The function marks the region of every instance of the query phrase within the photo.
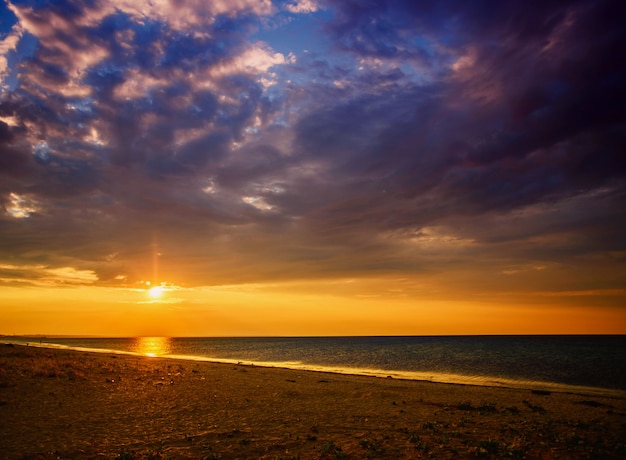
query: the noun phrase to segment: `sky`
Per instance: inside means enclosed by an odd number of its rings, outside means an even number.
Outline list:
[[[0,334],[223,336],[626,333],[626,62],[622,58],[626,44],[625,5],[622,1],[288,0],[108,0],[0,0]]]

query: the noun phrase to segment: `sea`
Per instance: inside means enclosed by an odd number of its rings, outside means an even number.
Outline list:
[[[142,355],[156,358],[171,358],[232,363],[242,365],[276,367],[387,378],[419,380],[457,384],[527,388],[533,390],[571,392],[620,397],[626,397],[626,335],[515,335],[498,336],[481,336],[272,337],[174,337],[105,338],[12,337],[2,340],[30,345],[112,353]]]

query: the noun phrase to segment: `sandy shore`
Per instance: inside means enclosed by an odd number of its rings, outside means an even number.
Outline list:
[[[12,345],[0,345],[0,459],[122,459],[195,458],[214,459],[261,458],[265,459],[366,458],[410,459],[417,458],[602,458],[626,458],[626,399],[561,393],[539,394],[526,390],[419,382],[259,367],[47,349]]]

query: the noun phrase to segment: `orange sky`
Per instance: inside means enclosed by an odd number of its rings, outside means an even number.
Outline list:
[[[626,123],[623,52],[626,36],[620,2],[484,2],[260,0],[173,2],[24,2],[0,1],[0,334],[226,336],[500,334],[626,334]]]
[[[123,336],[270,336],[293,335],[401,335],[534,334],[626,333],[626,313],[614,302],[623,296],[623,292],[596,293],[512,294],[472,299],[457,295],[420,295],[406,291],[411,284],[408,280],[379,279],[367,280],[346,279],[327,282],[252,284],[224,286],[185,288],[166,286],[157,298],[144,289],[101,287],[68,287],[0,288],[0,322],[3,334],[49,334]]]

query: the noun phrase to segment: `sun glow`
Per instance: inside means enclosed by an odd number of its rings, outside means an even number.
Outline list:
[[[161,286],[155,286],[147,290],[147,292],[149,296],[155,299],[161,298],[164,292],[164,288]]]

